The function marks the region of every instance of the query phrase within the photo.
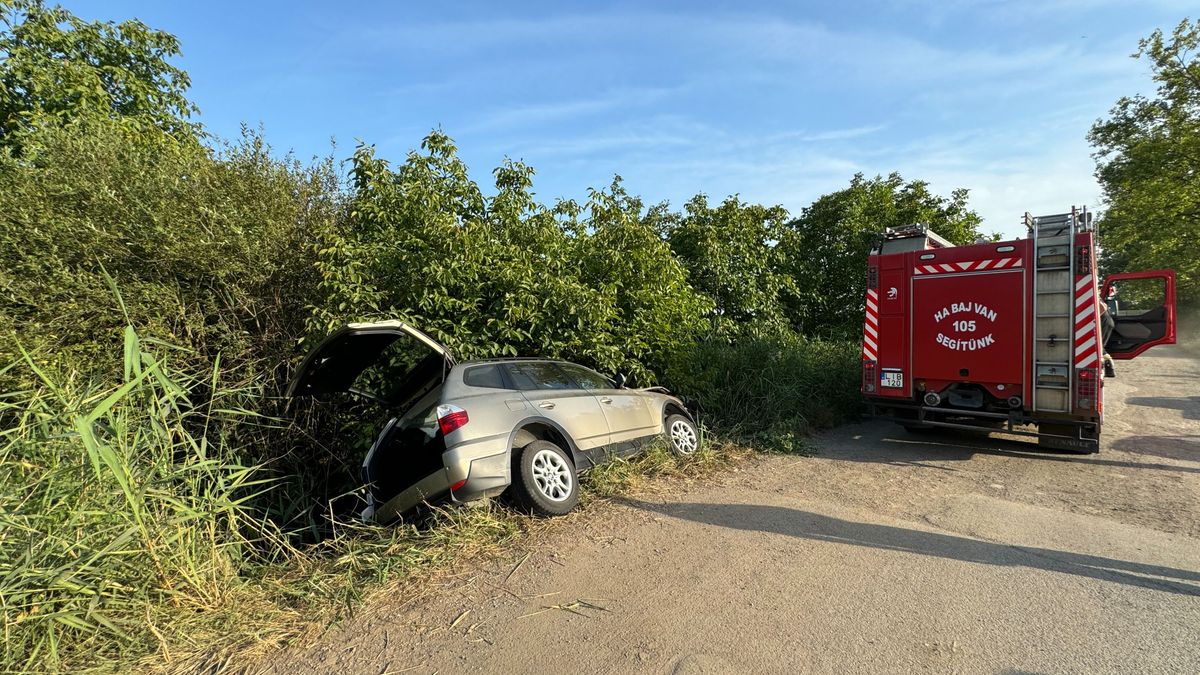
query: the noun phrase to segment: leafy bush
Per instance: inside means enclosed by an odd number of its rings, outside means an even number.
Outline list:
[[[672,374],[679,388],[693,397],[708,421],[737,435],[759,437],[794,434],[827,428],[858,416],[862,410],[862,400],[858,392],[861,375],[861,352],[858,343],[812,339],[790,334],[776,336],[743,338],[733,342],[716,339],[703,340],[695,344],[683,370]]]

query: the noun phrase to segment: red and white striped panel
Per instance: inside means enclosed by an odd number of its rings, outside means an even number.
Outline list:
[[[878,345],[878,292],[874,289],[868,289],[867,293],[863,342],[863,360],[877,361]]]
[[[1017,257],[1006,257],[972,261],[923,265],[914,266],[913,275],[924,275],[969,272],[1018,268],[1023,266],[1021,258]]]
[[[1077,278],[1075,289],[1075,341],[1075,368],[1096,368],[1100,357],[1100,352],[1096,296],[1094,276],[1088,274]]]

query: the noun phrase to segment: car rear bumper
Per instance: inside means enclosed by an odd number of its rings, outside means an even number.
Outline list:
[[[361,515],[364,521],[386,523],[405,513],[423,502],[434,502],[448,497],[456,502],[465,502],[499,495],[510,483],[509,462],[510,455],[506,437],[499,442],[483,443],[471,443],[448,450],[443,455],[444,468],[427,475],[382,504],[376,504],[372,498]],[[467,482],[451,493],[451,487],[463,479]]]

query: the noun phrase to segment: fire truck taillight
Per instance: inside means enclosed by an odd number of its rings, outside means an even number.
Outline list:
[[[876,391],[877,384],[876,367],[876,361],[872,360],[863,360],[863,391],[867,393],[872,393]]]
[[[1098,386],[1098,372],[1094,369],[1078,369],[1076,375],[1076,404],[1077,408],[1090,411],[1097,410]]]

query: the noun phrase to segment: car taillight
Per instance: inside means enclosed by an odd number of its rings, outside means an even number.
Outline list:
[[[464,426],[468,423],[469,419],[467,412],[462,408],[456,405],[450,404],[442,404],[437,407],[438,423],[441,431],[444,436]]]
[[[876,390],[876,361],[872,360],[863,360],[863,391],[870,394]]]
[[[1076,395],[1077,399],[1076,404],[1078,408],[1090,411],[1097,410],[1098,379],[1099,381],[1098,372],[1093,369],[1078,369],[1076,375]]]

